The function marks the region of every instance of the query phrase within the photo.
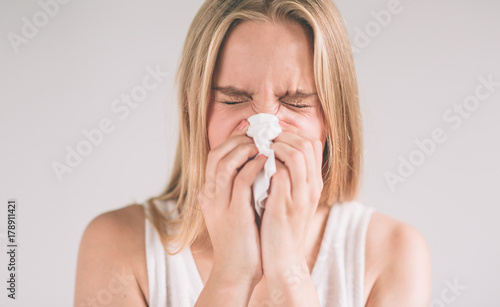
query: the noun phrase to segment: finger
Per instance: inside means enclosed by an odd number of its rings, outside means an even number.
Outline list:
[[[218,146],[209,152],[207,158],[207,163],[205,177],[205,181],[208,182],[215,179],[215,177],[219,161],[224,157],[230,152],[234,150],[238,145],[246,143],[253,143],[253,139],[245,135],[248,128],[248,120],[243,120],[233,131],[229,138]],[[242,129],[241,123],[244,124]]]
[[[233,129],[233,131],[230,136],[239,135],[245,135],[247,130],[248,130],[249,124],[248,120],[244,119]]]
[[[285,206],[283,205],[292,199],[291,193],[292,193],[291,181],[289,170],[282,162],[276,159],[276,172],[271,178],[270,192],[269,195],[268,202],[266,202],[266,210],[270,209],[274,212],[286,212]],[[270,207],[272,206],[280,206],[278,207]]]
[[[234,179],[239,169],[252,158],[258,154],[258,150],[254,143],[246,143],[238,146],[218,163],[218,166],[215,179],[218,197],[217,199],[219,203],[229,204],[231,197],[232,188]]]
[[[312,136],[307,132],[296,127],[292,125],[288,125],[286,126],[282,126],[282,131],[285,132],[291,132],[296,134],[309,140],[313,145],[313,146],[315,153],[315,158],[319,158],[316,162],[321,164],[322,160],[323,148],[321,140],[317,138]]]
[[[298,189],[301,190],[307,183],[307,171],[306,158],[303,153],[291,146],[286,143],[282,142],[276,142],[270,147],[274,150],[275,156],[285,168],[287,168],[290,173],[291,180],[292,190]]]
[[[263,168],[267,157],[263,155],[259,155],[257,158],[247,162],[236,176],[234,180],[230,204],[230,210],[232,206],[234,210],[238,210],[242,207],[238,204],[245,203],[249,203],[252,197],[251,192],[251,187],[255,180],[257,175]]]
[[[290,125],[283,128],[283,132],[277,137],[275,141],[282,141],[303,152],[306,158],[306,164],[308,169],[307,178],[308,182],[311,180],[318,179],[318,176],[321,177],[321,171],[323,159],[322,152],[323,154],[323,149],[322,142],[318,139],[310,136],[308,133],[293,126]]]

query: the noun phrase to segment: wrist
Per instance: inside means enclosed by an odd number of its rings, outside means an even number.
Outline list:
[[[208,279],[211,279],[222,287],[229,289],[236,288],[249,288],[253,289],[262,278],[262,273],[258,276],[255,274],[245,274],[239,271],[229,268],[226,266],[218,266],[215,262],[213,266]]]
[[[209,278],[212,282],[217,284],[220,288],[229,291],[234,291],[232,290],[238,291],[244,289],[249,289],[253,290],[258,283],[255,279],[247,278],[241,278],[243,277],[238,278],[234,276],[230,275],[218,274],[210,274]]]
[[[247,306],[251,296],[257,283],[250,279],[242,278],[238,278],[232,274],[220,271],[212,271],[210,274],[205,287],[211,295],[224,300],[218,302],[222,304],[222,302],[227,303],[228,306]],[[225,304],[218,306],[227,306]]]
[[[276,270],[272,272],[265,272],[266,284],[268,292],[271,298],[276,305],[285,306],[320,306],[316,291],[306,261],[303,261],[295,264],[286,266],[286,269]]]
[[[215,254],[212,268],[210,274],[216,276],[219,281],[229,284],[239,283],[240,284],[251,285],[255,286],[262,278],[263,273],[262,270],[262,266],[260,262],[251,262],[247,261],[243,263],[235,263],[235,261],[231,259],[225,258],[219,258]]]
[[[242,280],[236,280],[230,275],[219,272],[212,270],[204,287],[195,305],[196,307],[215,306],[227,307],[242,306],[240,307],[247,306],[253,292],[254,286]]]
[[[303,259],[294,261],[282,262],[278,264],[270,266],[264,270],[265,279],[273,282],[293,284],[300,283],[306,279],[310,278],[310,274],[306,259]]]

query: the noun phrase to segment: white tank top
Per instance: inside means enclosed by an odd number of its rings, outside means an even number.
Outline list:
[[[356,200],[333,205],[330,210],[319,253],[311,273],[311,277],[320,300],[321,306],[344,307],[352,307],[364,306],[364,276],[365,254],[365,241],[368,223],[374,208],[366,206]],[[197,268],[190,247],[186,248],[176,255],[170,255],[165,252],[158,233],[149,220],[145,220],[145,242],[148,278],[149,284],[149,307],[182,307],[194,306],[204,286]],[[166,201],[166,208],[158,208],[162,210],[172,210],[174,201]],[[143,204],[147,215],[147,206]]]

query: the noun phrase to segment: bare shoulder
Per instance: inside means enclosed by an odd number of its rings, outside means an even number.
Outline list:
[[[92,306],[96,305],[117,306],[147,306],[147,276],[144,240],[144,229],[145,215],[141,205],[130,205],[123,208],[103,213],[93,219],[87,226],[81,238],[78,256],[75,289],[74,306]]]
[[[366,306],[428,306],[430,301],[431,281],[431,260],[429,248],[423,235],[414,227],[382,213],[374,211],[368,226],[366,241],[366,267],[365,275],[368,280],[368,284],[372,285],[368,295]]]

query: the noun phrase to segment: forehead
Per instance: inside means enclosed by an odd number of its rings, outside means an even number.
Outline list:
[[[293,22],[280,22],[276,23],[266,22],[245,21],[238,25],[230,32],[221,48],[214,74],[217,81],[237,81],[246,80],[250,82],[268,79],[279,80],[287,76],[291,78],[311,78],[313,70],[313,47],[311,39],[306,31],[300,24]],[[232,80],[220,80],[226,77]]]
[[[254,45],[258,44],[267,45],[280,44],[290,46],[290,45],[297,46],[308,47],[310,44],[310,38],[304,28],[299,23],[290,21],[270,22],[272,21],[245,21],[238,24],[229,34],[225,41],[226,45],[232,45],[232,47]]]

